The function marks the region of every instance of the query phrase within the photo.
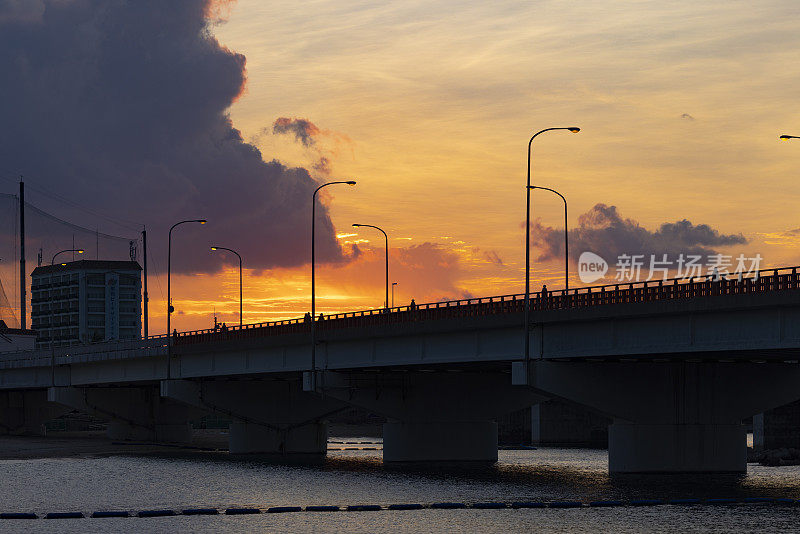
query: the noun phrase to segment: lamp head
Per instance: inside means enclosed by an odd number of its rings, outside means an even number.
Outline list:
[[[355,223],[351,225],[354,227],[360,227],[363,225]]]
[[[219,248],[215,246],[212,246],[211,249],[213,251],[215,251]]]
[[[65,266],[68,264],[64,263],[61,263],[61,266]]]
[[[353,181],[352,180],[344,182],[348,185],[352,186],[356,185],[356,181]]]
[[[787,141],[793,137],[789,135],[781,135],[779,138],[780,140]]]
[[[82,254],[86,251],[82,249],[79,249],[75,251],[78,252],[76,253]]]
[[[199,222],[201,224],[206,224],[207,220],[203,219],[196,221]]]
[[[538,186],[532,185],[527,187],[529,188],[527,189],[533,190],[539,188]]]
[[[581,132],[579,127],[569,127],[567,128],[570,132],[575,133]]]

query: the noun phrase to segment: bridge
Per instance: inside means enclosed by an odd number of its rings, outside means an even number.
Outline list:
[[[761,271],[735,280],[679,279],[581,288],[530,295],[530,324],[523,330],[524,295],[506,295],[337,314],[317,319],[316,369],[311,370],[310,318],[178,333],[172,340],[172,357],[167,361],[168,336],[0,354],[0,431],[36,431],[44,421],[73,408],[107,420],[111,438],[179,442],[191,440],[189,421],[208,413],[230,417],[229,444],[230,452],[318,456],[326,453],[326,417],[354,405],[388,417],[383,430],[385,462],[497,461],[497,417],[554,397],[581,405],[612,418],[609,430],[609,468],[611,472],[742,472],[746,470],[745,418],[800,399],[800,267]],[[530,355],[524,353],[524,330],[530,338]]]

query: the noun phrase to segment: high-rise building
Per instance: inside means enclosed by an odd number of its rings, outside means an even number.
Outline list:
[[[32,272],[31,301],[31,318],[32,328],[37,331],[37,348],[44,348],[110,340],[137,339],[141,337],[141,317],[142,301],[140,265],[134,261],[81,260],[62,264],[38,267]]]

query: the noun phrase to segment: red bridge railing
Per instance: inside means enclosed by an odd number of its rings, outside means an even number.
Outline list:
[[[696,298],[718,295],[731,295],[800,289],[800,266],[759,271],[715,280],[707,278],[679,278],[585,287],[547,292],[542,291],[530,294],[530,310],[549,310]],[[462,318],[524,312],[524,293],[498,296],[464,299],[334,314],[316,317],[318,331],[355,327],[365,327],[440,319]],[[233,326],[225,328],[178,332],[173,345],[180,345],[234,339],[244,339],[286,334],[310,332],[310,317]],[[166,338],[162,335],[150,338]]]

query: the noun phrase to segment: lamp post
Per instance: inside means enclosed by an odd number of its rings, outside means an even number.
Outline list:
[[[388,236],[384,230],[378,227],[373,225],[363,224],[353,224],[352,227],[367,227],[379,230],[384,235],[385,239],[385,298],[384,307],[388,309],[389,303],[389,266],[388,243]]]
[[[791,139],[800,139],[800,136],[785,135],[785,134],[779,137],[780,140],[787,141]]]
[[[532,144],[535,138],[541,134],[549,131],[560,130],[567,130],[573,133],[581,132],[579,127],[558,127],[543,129],[533,135],[530,139],[528,144],[527,163],[526,213],[526,244],[525,267],[524,333],[524,353],[526,365],[526,374],[528,371],[528,364],[530,357],[529,319],[530,309],[530,211],[531,195],[530,191],[531,181],[531,158]]]
[[[316,201],[317,193],[325,187],[337,184],[346,184],[352,186],[356,185],[355,181],[350,180],[348,181],[334,181],[323,184],[316,188],[312,195],[312,214],[311,237],[311,339],[311,374],[310,387],[312,391],[316,391],[316,333],[315,298],[315,221]]]
[[[77,252],[78,254],[82,254],[86,251],[82,249],[66,249],[58,252],[53,256],[51,261],[51,265],[54,265],[55,261],[55,258],[59,255],[63,253],[70,252]]]
[[[174,312],[174,308],[171,303],[171,239],[172,231],[179,225],[187,223],[193,223],[206,224],[206,219],[197,219],[195,220],[186,220],[178,222],[171,226],[168,235],[168,278],[167,282],[168,288],[167,333],[168,346],[167,349],[167,379],[171,379],[171,349],[173,342],[173,338],[171,328],[171,314]]]
[[[394,308],[394,289],[397,284],[398,286],[398,282],[392,282],[391,286],[392,292],[392,308]]]
[[[567,201],[565,197],[562,194],[555,190],[550,188],[539,186],[529,186],[529,189],[533,190],[538,189],[546,190],[556,194],[564,201],[564,219],[565,229],[564,233],[565,253],[565,289],[568,293],[569,287],[568,249],[568,230],[567,226],[568,222]]]
[[[238,258],[239,263],[240,299],[240,326],[244,325],[243,324],[243,296],[242,259],[239,253],[232,249],[224,247],[216,246],[212,246],[211,249],[212,251],[223,250],[231,252],[235,254]]]

